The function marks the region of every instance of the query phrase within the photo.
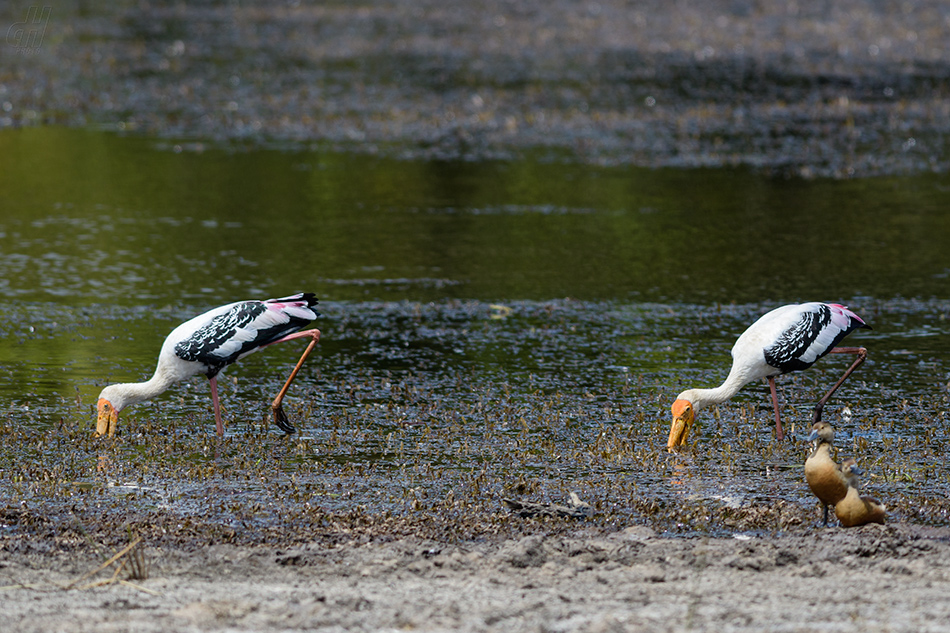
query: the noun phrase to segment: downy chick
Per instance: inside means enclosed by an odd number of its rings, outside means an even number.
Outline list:
[[[835,504],[835,513],[843,527],[851,527],[858,526],[873,522],[881,524],[885,523],[886,507],[872,497],[859,495],[859,475],[863,473],[858,467],[854,459],[848,459],[841,463],[841,471],[847,482],[849,488],[844,498]]]
[[[815,441],[815,447],[804,463],[806,480],[811,490],[821,502],[823,509],[823,524],[827,527],[829,516],[829,506],[836,504],[844,498],[849,490],[846,478],[831,455],[834,437],[834,428],[826,422],[819,422],[814,425],[808,441]]]

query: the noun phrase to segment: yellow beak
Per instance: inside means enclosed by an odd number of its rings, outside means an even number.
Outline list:
[[[676,400],[672,406],[673,418],[667,447],[671,450],[685,444],[687,438],[695,419],[694,411],[691,403],[686,400]]]
[[[116,431],[118,420],[118,412],[110,402],[104,398],[100,398],[97,405],[98,411],[97,425],[96,434],[100,436],[105,435],[112,437]]]

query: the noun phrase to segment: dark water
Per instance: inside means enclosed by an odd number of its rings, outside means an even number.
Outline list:
[[[849,304],[875,327],[851,338],[870,349],[870,360],[833,401],[832,416],[847,402],[860,420],[844,421],[846,442],[866,452],[883,479],[901,482],[903,494],[945,492],[950,342],[950,182],[943,176],[844,181],[771,179],[743,170],[656,170],[573,165],[544,152],[522,162],[424,162],[310,151],[175,144],[87,131],[45,128],[0,131],[0,407],[9,426],[93,425],[91,406],[104,384],[147,378],[164,335],[181,320],[224,302],[310,290],[321,298],[323,341],[291,396],[304,439],[320,446],[283,457],[280,469],[303,472],[313,462],[406,468],[408,464],[475,471],[488,462],[513,464],[543,481],[649,468],[665,444],[670,400],[683,388],[716,385],[726,376],[733,339],[757,316],[780,303],[819,299]],[[289,346],[253,356],[230,370],[223,396],[235,434],[258,415],[300,350]],[[123,415],[123,424],[170,426],[197,415],[199,429],[211,430],[207,385],[197,379]],[[708,442],[740,443],[746,432],[768,445],[769,415],[764,388],[750,385],[724,410],[718,431],[712,413],[703,416]],[[786,414],[798,433],[811,405],[847,362],[829,358],[814,370],[783,382]],[[740,479],[721,495],[754,496],[762,458],[746,455],[726,470]],[[545,425],[535,452],[491,452]],[[718,484],[714,466],[686,461],[705,495]],[[769,468],[792,469],[801,455],[787,452]],[[654,473],[633,482],[648,488],[665,477]],[[541,449],[574,456],[554,465]],[[645,451],[641,465],[615,456]]]
[[[742,171],[605,169],[563,164],[550,155],[519,163],[427,163],[328,153],[204,148],[197,143],[175,145],[93,132],[46,128],[2,132],[0,143],[0,297],[4,309],[5,372],[17,376],[21,366],[48,368],[82,389],[93,380],[111,378],[92,366],[117,355],[150,362],[154,340],[182,317],[237,298],[274,296],[302,289],[313,290],[323,300],[329,328],[345,306],[367,302],[540,302],[571,298],[614,320],[620,337],[687,337],[713,314],[723,325],[711,334],[726,348],[750,317],[775,305],[806,299],[847,302],[874,322],[876,349],[933,363],[945,351],[950,277],[950,183],[942,176],[846,181],[773,180]],[[49,394],[49,377],[36,376],[24,384],[0,383],[0,392],[14,400],[24,393]],[[630,348],[629,366],[654,365]]]

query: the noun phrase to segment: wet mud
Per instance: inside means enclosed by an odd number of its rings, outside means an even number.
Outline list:
[[[56,589],[83,576],[90,562],[69,552],[50,557],[5,554],[3,578],[14,576],[30,587],[4,588],[4,615],[22,631],[122,631],[307,630],[600,631],[767,630],[944,631],[950,614],[946,597],[950,556],[946,532],[875,526],[781,538],[671,540],[657,537],[649,528],[637,527],[608,534],[587,530],[520,537],[502,542],[445,543],[409,535],[392,542],[333,548],[321,543],[297,547],[242,547],[215,545],[192,551],[146,552],[154,560],[151,579],[89,588]]]

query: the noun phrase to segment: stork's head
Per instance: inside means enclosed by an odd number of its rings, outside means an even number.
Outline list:
[[[96,435],[105,435],[112,436],[116,433],[119,412],[123,404],[115,391],[112,387],[106,387],[101,393],[97,405],[98,413]]]
[[[688,436],[690,430],[695,420],[696,409],[693,404],[689,399],[683,398],[683,394],[675,400],[672,406],[672,414],[673,418],[668,443],[668,449],[674,449],[684,444]]]

